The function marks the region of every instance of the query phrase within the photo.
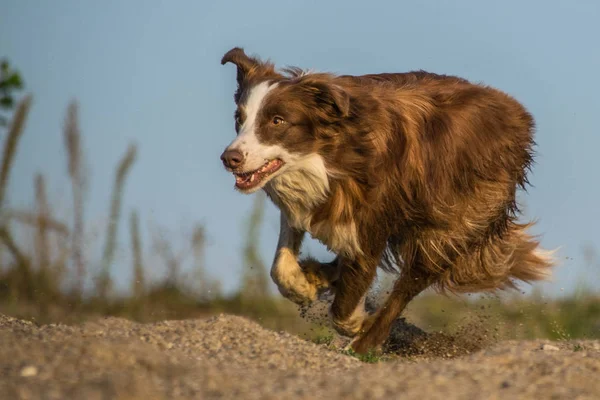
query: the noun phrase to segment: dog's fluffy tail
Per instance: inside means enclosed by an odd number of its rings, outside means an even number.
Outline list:
[[[533,224],[520,225],[514,223],[504,235],[481,246],[474,252],[460,256],[452,267],[444,272],[437,286],[443,291],[447,290],[453,292],[473,292],[490,291],[501,289],[517,288],[517,281],[530,282],[548,279],[552,267],[556,265],[554,254],[556,250],[548,251],[541,248],[538,241],[525,231]]]

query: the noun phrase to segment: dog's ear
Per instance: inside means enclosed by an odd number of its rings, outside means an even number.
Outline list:
[[[261,64],[257,59],[247,56],[242,48],[236,47],[227,52],[221,59],[221,65],[225,65],[226,63],[230,62],[236,65],[237,69],[237,81],[238,85],[241,85],[247,73]]]
[[[350,113],[350,97],[348,93],[341,87],[335,84],[327,85],[326,95],[325,97],[330,103],[334,105],[341,117],[347,117]]]
[[[323,110],[329,114],[334,114],[338,117],[344,118],[349,116],[351,107],[350,96],[342,87],[333,83],[323,82],[309,82],[307,88],[312,93],[315,98],[317,103]]]

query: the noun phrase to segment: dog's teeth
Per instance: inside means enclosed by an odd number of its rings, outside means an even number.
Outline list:
[[[241,172],[234,172],[236,183],[238,185],[241,187],[250,187],[259,184],[262,179],[266,176],[270,175],[279,165],[278,161],[271,160],[259,168],[253,171]]]

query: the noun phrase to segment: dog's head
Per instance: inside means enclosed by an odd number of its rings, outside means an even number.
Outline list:
[[[237,90],[234,97],[237,107],[235,113],[235,129],[237,136],[224,151],[221,158],[227,170],[235,174],[236,188],[243,193],[252,193],[263,187],[269,182],[292,172],[303,174],[318,175],[321,180],[328,178],[322,155],[331,145],[340,122],[350,114],[350,95],[341,87],[333,83],[331,76],[324,74],[304,74],[294,69],[285,70],[286,75],[276,72],[272,64],[247,56],[241,48],[235,48],[224,54],[221,64],[232,63],[237,66]]]

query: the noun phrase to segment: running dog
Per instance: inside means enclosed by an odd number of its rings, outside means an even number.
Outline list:
[[[532,223],[519,223],[516,191],[528,185],[527,174],[533,162],[534,120],[522,104],[502,91],[457,77],[420,71],[356,76],[309,72],[296,68],[275,69],[273,64],[248,55],[239,47],[224,54],[221,64],[232,63],[237,67],[235,126],[237,135],[221,155],[224,167],[234,175],[236,190],[248,194],[263,189],[280,211],[280,235],[270,275],[283,296],[298,304],[311,304],[323,290],[336,294],[328,313],[337,332],[353,338],[351,348],[361,354],[384,344],[394,321],[414,297],[427,288],[456,293],[491,291],[516,287],[516,281],[530,282],[545,278],[554,264],[552,254],[539,248],[539,243],[526,231]],[[372,315],[365,311],[365,296],[375,277],[378,267],[400,274],[383,306]],[[314,259],[298,260],[304,233],[308,233],[337,255],[334,261],[321,263]]]

